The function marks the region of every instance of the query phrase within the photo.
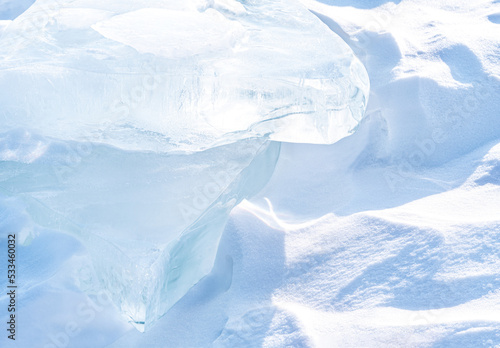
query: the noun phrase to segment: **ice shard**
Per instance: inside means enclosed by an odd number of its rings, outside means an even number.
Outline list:
[[[126,0],[114,1],[78,0],[39,0],[4,29],[0,41],[0,194],[22,197],[34,221],[41,225],[68,231],[83,240],[91,255],[100,286],[108,292],[116,305],[141,331],[162,315],[193,285],[210,271],[227,216],[235,205],[259,191],[271,176],[278,157],[280,141],[330,144],[352,133],[363,116],[367,100],[369,85],[366,71],[346,44],[306,9],[293,0],[246,1],[224,0]]]
[[[242,200],[256,194],[267,182],[274,169],[279,153],[280,143],[261,139],[248,139],[190,154],[177,154],[122,150],[108,145],[55,140],[38,136],[23,130],[16,130],[0,135],[1,158],[0,191],[3,195],[24,198],[26,209],[34,222],[43,226],[68,232],[76,236],[86,245],[91,257],[99,285],[107,291],[120,311],[140,330],[166,312],[186,291],[211,270],[225,222],[232,208]]]

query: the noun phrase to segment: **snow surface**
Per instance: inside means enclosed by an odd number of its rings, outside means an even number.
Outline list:
[[[18,347],[463,347],[500,347],[500,24],[500,3],[495,0],[396,0],[392,1],[330,0],[302,2],[351,46],[368,70],[372,87],[366,118],[355,134],[331,146],[284,144],[275,174],[260,196],[242,203],[234,210],[221,241],[214,269],[144,335],[124,323],[105,298],[85,296],[75,284],[82,276],[72,272],[86,258],[86,251],[73,238],[43,229],[30,245],[19,249],[21,281],[24,289],[20,298]],[[26,217],[9,215],[16,202],[2,203],[2,230],[22,225]],[[2,347],[15,346],[0,337]],[[0,301],[0,309],[8,302],[4,295]]]
[[[0,0],[0,22],[6,20],[4,21],[9,21],[14,19],[27,10],[36,0]]]

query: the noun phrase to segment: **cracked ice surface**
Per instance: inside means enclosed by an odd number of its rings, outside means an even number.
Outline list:
[[[227,216],[235,205],[258,192],[269,180],[279,155],[279,141],[330,144],[352,133],[363,115],[368,95],[368,78],[365,70],[346,44],[304,8],[292,1],[126,1],[54,0],[37,2],[4,29],[0,42],[0,162],[0,183],[2,196],[22,198],[27,212],[35,223],[72,233],[83,241],[91,254],[99,286],[107,290],[117,307],[141,330],[166,312],[189,288],[210,271]]]

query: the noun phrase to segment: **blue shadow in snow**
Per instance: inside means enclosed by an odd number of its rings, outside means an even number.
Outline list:
[[[497,347],[500,342],[500,328],[486,327],[478,331],[460,331],[452,333],[443,339],[433,344],[431,348],[486,348]]]
[[[427,310],[453,307],[482,297],[494,290],[500,288],[500,279],[497,275],[469,276],[448,281],[441,281],[436,275],[437,271],[448,268],[444,263],[453,263],[456,258],[458,263],[463,255],[458,255],[445,247],[443,236],[431,230],[425,231],[408,228],[402,228],[394,231],[389,231],[391,238],[396,239],[405,238],[402,242],[406,244],[396,255],[366,268],[362,274],[357,277],[341,290],[331,303],[336,308],[342,310],[347,308],[351,309],[365,306],[364,302],[368,297],[372,300],[379,298],[378,305],[388,306],[408,310]],[[498,248],[487,249],[472,245],[467,258],[482,262],[483,255],[491,255],[499,252]],[[482,240],[482,233],[479,229],[470,231],[472,239]]]
[[[320,2],[328,5],[335,6],[348,6],[355,7],[361,9],[372,9],[380,6],[388,2],[393,2],[391,3],[399,4],[402,0],[389,0],[391,1],[385,0],[317,0]]]

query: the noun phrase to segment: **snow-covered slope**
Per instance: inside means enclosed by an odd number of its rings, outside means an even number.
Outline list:
[[[201,281],[144,335],[124,324],[106,299],[99,296],[88,298],[77,288],[78,280],[92,275],[71,273],[86,260],[86,251],[74,240],[43,229],[30,245],[19,249],[24,266],[20,269],[24,290],[20,299],[22,325],[17,346],[71,347],[500,347],[500,2],[496,0],[396,0],[392,1],[330,0],[302,2],[351,46],[368,70],[372,89],[366,118],[355,134],[331,146],[284,144],[274,177],[259,196],[236,207],[223,235],[213,272]],[[1,219],[2,230],[23,222],[23,217]],[[5,296],[0,299],[0,309],[7,303]],[[11,207],[3,206],[4,217]]]

